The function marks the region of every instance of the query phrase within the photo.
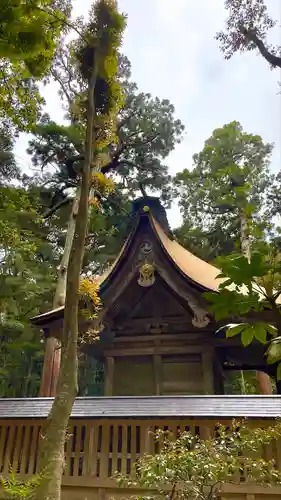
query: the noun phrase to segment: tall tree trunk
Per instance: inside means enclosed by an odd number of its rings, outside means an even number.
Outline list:
[[[56,393],[56,390],[59,373],[61,357],[61,344],[57,339],[52,336],[48,336],[45,341],[45,347],[44,362],[40,388],[40,397],[54,397]],[[58,279],[53,304],[53,310],[65,304],[66,287],[67,279],[67,269],[75,231],[76,218],[78,213],[80,194],[80,186],[76,190],[75,197],[72,204],[72,208],[67,228],[65,245],[58,272]]]
[[[95,110],[94,103],[94,91],[96,83],[96,66],[95,63],[88,86],[87,125],[85,148],[85,159],[81,177],[81,191],[78,214],[76,219],[75,230],[67,271],[67,279],[62,346],[62,358],[56,396],[54,400],[50,414],[47,419],[45,431],[40,442],[40,450],[39,461],[42,478],[36,493],[36,500],[61,500],[61,485],[64,462],[64,448],[69,420],[73,404],[77,393],[77,374],[78,370],[77,355],[78,326],[79,284],[83,258],[88,219],[88,204],[93,148],[93,130]]]
[[[242,208],[240,211],[240,233],[241,251],[248,261],[249,263],[251,259],[251,248],[250,241],[248,233],[248,218],[245,214],[244,210]]]
[[[240,214],[240,233],[241,249],[242,253],[247,259],[249,262],[251,259],[251,249],[250,240],[248,234],[248,219],[243,209],[241,209]],[[261,394],[272,394],[272,387],[271,383],[270,378],[266,373],[260,371],[256,371],[256,378],[258,387]]]

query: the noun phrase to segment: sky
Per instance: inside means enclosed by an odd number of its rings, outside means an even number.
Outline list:
[[[183,140],[168,157],[167,161],[172,175],[184,168],[192,168],[192,156],[203,148],[204,142],[212,133],[214,129],[235,120],[240,122],[245,131],[261,135],[265,142],[275,143],[271,167],[276,172],[280,170],[281,158],[281,96],[277,81],[281,81],[280,70],[271,70],[265,60],[254,52],[236,55],[229,61],[225,61],[214,36],[223,26],[226,15],[223,4],[225,0],[119,0],[119,9],[128,15],[128,22],[123,44],[123,52],[132,63],[132,78],[138,85],[140,91],[148,92],[155,96],[169,99],[176,109],[175,115],[185,124],[185,131]],[[56,85],[52,84],[43,92],[47,103],[47,110],[53,119],[62,122],[64,113],[60,105],[60,100],[56,93]],[[279,26],[270,34],[272,43],[280,44],[281,5],[279,0],[267,0],[269,13],[279,21]],[[28,137],[22,135],[17,143],[16,154],[20,162],[27,166],[31,162],[25,152],[28,142]],[[87,16],[92,0],[73,0],[73,16]],[[181,219],[178,207],[174,204],[168,215],[172,227],[179,226]]]

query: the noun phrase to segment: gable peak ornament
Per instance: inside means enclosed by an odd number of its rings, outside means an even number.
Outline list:
[[[153,285],[155,281],[155,267],[152,263],[146,262],[140,266],[139,269],[139,273],[138,284],[143,287],[149,287]]]

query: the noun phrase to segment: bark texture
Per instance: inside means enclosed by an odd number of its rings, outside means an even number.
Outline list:
[[[78,213],[76,219],[73,241],[71,248],[67,270],[66,295],[64,317],[64,323],[61,354],[61,367],[58,382],[56,396],[40,442],[40,470],[42,477],[39,487],[36,491],[36,500],[61,500],[61,484],[64,465],[64,448],[67,435],[67,428],[72,408],[77,392],[77,374],[78,370],[77,355],[78,326],[79,284],[83,258],[88,219],[88,203],[94,140],[93,129],[95,112],[94,101],[94,92],[96,81],[96,69],[95,64],[88,86],[87,125],[85,148],[85,159],[81,175],[81,190]]]
[[[48,336],[45,341],[45,347],[44,362],[40,388],[40,397],[54,397],[56,394],[56,390],[59,374],[61,358],[61,344],[57,339],[52,336]],[[78,187],[72,204],[72,208],[67,228],[64,250],[58,271],[58,279],[53,304],[53,310],[65,304],[66,289],[67,279],[67,271],[73,239],[74,239],[76,219],[78,213],[80,194],[80,187]]]

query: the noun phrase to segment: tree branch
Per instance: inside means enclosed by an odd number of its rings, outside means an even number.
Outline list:
[[[65,96],[66,97],[69,104],[69,106],[72,102],[72,99],[71,99],[69,94],[64,84],[61,79],[58,75],[56,71],[52,69],[51,72],[51,74],[55,80],[56,81],[58,82]]]
[[[147,194],[144,187],[142,183],[140,181],[139,185],[139,189],[141,193],[144,198],[148,195]]]
[[[47,14],[51,16],[58,21],[59,21],[66,26],[72,29],[78,34],[81,39],[87,42],[88,42],[81,31],[79,31],[73,23],[65,18],[66,19],[63,19],[57,15],[51,10],[47,8],[47,9],[37,6],[36,5],[36,9]]]
[[[55,213],[63,206],[64,206],[69,203],[70,199],[68,198],[64,198],[66,199],[62,200],[52,207],[43,215],[43,219],[47,219],[49,218]]]
[[[175,495],[177,483],[175,481],[174,484],[173,484],[171,492],[169,496],[169,500],[173,500]]]
[[[256,35],[255,31],[251,30],[247,30],[246,28],[242,28],[241,31],[247,40],[253,42],[258,49],[261,54],[266,60],[266,61],[274,67],[278,67],[281,68],[281,57],[277,56],[268,50],[265,45],[263,41]]]
[[[128,122],[129,122],[132,117],[133,117],[135,113],[134,109],[132,112],[127,115],[122,119],[121,119],[117,125],[117,134],[123,126]]]

